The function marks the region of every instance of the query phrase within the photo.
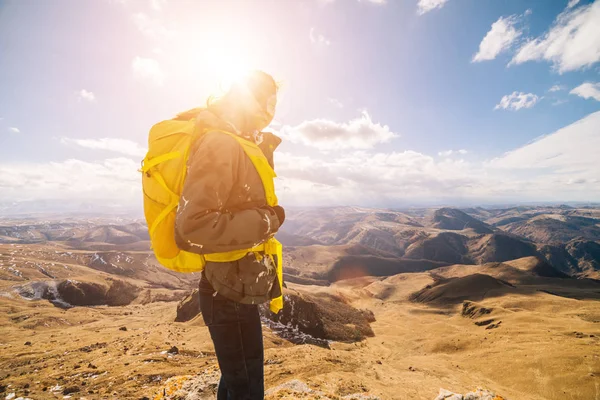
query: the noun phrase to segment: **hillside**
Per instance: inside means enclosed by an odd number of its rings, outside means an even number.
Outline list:
[[[416,259],[424,259],[452,263],[472,263],[472,259],[469,255],[468,243],[470,238],[451,232],[442,232],[438,234],[425,237],[414,242],[406,249],[405,258]]]
[[[504,261],[530,256],[543,257],[556,269],[576,277],[600,277],[598,251],[600,241],[592,239],[600,224],[600,211],[593,208],[551,207],[531,207],[500,209],[485,209],[481,207],[461,210],[451,208],[431,209],[412,209],[401,211],[352,207],[296,209],[291,211],[278,237],[286,247],[286,277],[297,282],[318,282],[327,279],[333,266],[345,256],[369,256],[402,260],[428,260],[434,262],[462,264],[475,264]],[[0,243],[22,244],[58,244],[67,251],[88,252],[90,259],[82,263],[100,271],[135,278],[145,275],[123,260],[134,258],[138,264],[155,271],[148,276],[160,275],[153,260],[140,260],[140,254],[148,254],[149,245],[147,229],[141,221],[121,218],[51,219],[46,220],[5,218],[0,225]],[[169,279],[160,278],[152,281],[168,283]],[[366,270],[373,269],[370,262]],[[569,240],[560,242],[560,238]]]
[[[472,217],[464,212],[457,209],[449,208],[442,208],[434,212],[432,222],[432,226],[438,229],[451,230],[457,230],[457,231],[469,229],[477,233],[487,234],[494,232],[492,227],[477,219]]]
[[[556,269],[576,277],[599,277],[596,247],[600,243],[595,236],[600,224],[600,210],[595,208],[576,208],[567,206],[549,207],[526,206],[501,209],[472,208],[463,210],[448,208],[436,209],[413,209],[385,213],[381,210],[349,207],[300,210],[290,218],[293,222],[282,228],[283,244],[291,234],[295,238],[287,243],[317,243],[325,246],[355,244],[380,252],[379,256],[402,259],[425,260],[448,263],[475,264],[506,261],[531,256],[544,258]],[[321,280],[324,267],[317,271],[313,271]],[[301,268],[295,275],[306,275]]]
[[[540,244],[496,228],[493,233],[477,233],[474,228],[455,230],[434,227],[435,210],[409,210],[402,212],[345,208],[335,211],[312,210],[308,217],[336,213],[340,220],[307,221],[320,229],[302,229],[283,238],[296,244],[285,246],[286,310],[279,320],[266,312],[263,317],[264,326],[266,386],[279,396],[298,396],[290,381],[297,380],[306,383],[303,397],[325,393],[331,398],[364,394],[363,398],[383,399],[396,398],[434,399],[442,389],[461,394],[481,385],[510,398],[559,400],[564,392],[577,388],[573,398],[587,399],[594,395],[600,316],[600,282],[585,277],[597,273],[598,242],[578,238],[562,244]],[[191,296],[200,276],[174,273],[158,265],[145,244],[143,225],[129,221],[3,221],[3,238],[11,243],[0,244],[0,302],[3,342],[0,370],[12,372],[0,377],[1,394],[35,398],[73,394],[92,397],[153,398],[163,392],[166,382],[185,382],[186,377],[214,376],[217,365],[210,338]],[[537,380],[528,379],[530,370],[544,364]],[[475,210],[484,218],[495,218],[496,211]],[[343,232],[353,220],[350,229],[360,233],[351,238]],[[323,244],[336,235],[343,244]],[[303,219],[293,213],[290,217],[299,226]],[[184,304],[188,317],[178,317]],[[565,262],[568,269],[556,269]]]
[[[424,228],[417,220],[403,213],[386,210],[360,208],[356,207],[340,207],[335,208],[301,209],[286,217],[286,222],[281,230],[282,242],[286,245],[296,245],[302,236],[306,240],[325,245],[340,245],[357,244],[400,256],[404,253],[403,238],[406,232],[417,232]]]

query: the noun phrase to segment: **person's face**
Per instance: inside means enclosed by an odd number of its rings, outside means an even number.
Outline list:
[[[262,130],[270,124],[273,119],[276,110],[277,98],[275,94],[269,97],[264,105],[260,105],[257,101],[256,103],[257,107],[255,111],[255,118],[256,122],[257,130]]]

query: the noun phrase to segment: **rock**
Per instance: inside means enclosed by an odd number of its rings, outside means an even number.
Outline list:
[[[68,395],[72,393],[75,393],[80,391],[80,388],[77,386],[70,386],[72,387],[67,387],[63,389],[62,394],[64,395]]]
[[[496,395],[494,392],[479,388],[477,390],[467,393],[464,395],[454,393],[450,391],[444,389],[440,389],[438,396],[434,400],[507,400],[500,396]]]
[[[70,305],[79,306],[101,305],[106,304],[106,300],[105,295],[106,291],[106,287],[98,283],[92,282],[81,282],[68,279],[60,282],[57,286],[57,290],[60,298]]]
[[[178,304],[177,309],[177,314],[175,322],[184,322],[188,321],[192,319],[200,313],[199,294],[196,288],[192,293],[187,296]]]
[[[183,400],[214,400],[216,395],[216,391],[220,377],[220,372],[214,371],[206,371],[194,377],[189,375],[172,377],[167,380],[157,391],[158,395],[153,400],[170,400],[174,399]]]
[[[167,352],[169,354],[179,354],[179,349],[175,346],[171,347]]]
[[[477,303],[470,301],[464,301],[463,304],[461,316],[468,318],[475,319],[484,315],[490,314],[493,310],[492,308],[488,308],[484,307]]]
[[[306,399],[335,400],[333,399],[348,400],[380,400],[380,398],[366,393],[359,393],[347,395],[342,397],[332,393],[327,393],[319,390],[311,389],[305,382],[295,379],[269,389],[265,393],[265,400],[293,400],[301,398]]]
[[[332,340],[351,343],[363,340],[367,337],[372,337],[374,334],[369,324],[368,315],[364,310],[359,310],[347,304],[339,297],[324,293],[316,294],[310,294],[290,289],[284,289],[284,309],[277,315],[270,312],[267,307],[261,307],[261,313],[266,322],[275,322],[269,326],[278,333],[284,333],[283,337],[295,343],[308,343],[311,338],[325,340]],[[297,331],[289,331],[291,327],[297,328]]]
[[[216,370],[207,370],[196,376],[178,376],[170,378],[157,390],[158,395],[153,400],[214,400],[218,384],[220,377],[220,373]],[[267,390],[265,394],[265,400],[294,400],[300,398],[306,399],[311,398],[326,400],[381,400],[377,397],[366,393],[360,393],[348,395],[342,397],[332,393],[326,393],[312,389],[304,382],[297,380],[292,380],[276,387]]]
[[[109,279],[110,285],[93,282],[76,281],[68,279],[60,282],[57,286],[56,290],[61,300],[72,306],[88,306],[99,305],[120,306],[127,305],[133,301],[139,291],[137,287],[127,282],[115,279]]]
[[[499,327],[502,322],[503,321],[498,321],[497,323],[493,323],[487,326],[486,329],[494,329]]]
[[[367,321],[367,322],[371,323],[376,322],[376,319],[374,314],[371,310],[365,309],[361,309],[360,311]]]
[[[33,345],[32,344],[30,341],[26,341],[24,344],[24,345],[29,346]]]
[[[463,396],[459,394],[454,393],[444,389],[440,389],[440,391],[438,395],[435,399],[436,400],[464,400]]]
[[[110,306],[122,306],[130,304],[137,296],[140,290],[137,286],[121,280],[114,279],[106,293],[106,304]]]
[[[87,367],[93,369],[97,369],[97,366],[96,366],[91,363],[89,363]]]
[[[127,327],[123,326],[124,327],[120,327],[119,330],[122,331],[127,331]]]

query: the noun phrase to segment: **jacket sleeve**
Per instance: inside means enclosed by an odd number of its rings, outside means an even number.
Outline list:
[[[249,248],[261,243],[278,230],[280,225],[276,215],[269,207],[255,207],[238,210],[226,210],[225,206],[234,185],[244,183],[237,180],[240,163],[246,155],[244,151],[235,139],[218,132],[210,132],[200,139],[195,150],[193,148],[188,163],[188,171],[177,212],[175,227],[175,235],[178,247],[184,250],[200,254],[208,254]]]

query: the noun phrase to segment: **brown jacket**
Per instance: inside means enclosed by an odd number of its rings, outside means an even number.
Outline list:
[[[261,243],[278,230],[280,223],[275,213],[267,207],[265,194],[262,182],[258,173],[251,161],[235,138],[218,131],[210,131],[196,141],[190,150],[187,175],[176,216],[175,233],[177,244],[183,250],[200,254],[218,253],[249,248]],[[282,140],[271,133],[264,133],[260,147],[272,166],[273,152]]]

